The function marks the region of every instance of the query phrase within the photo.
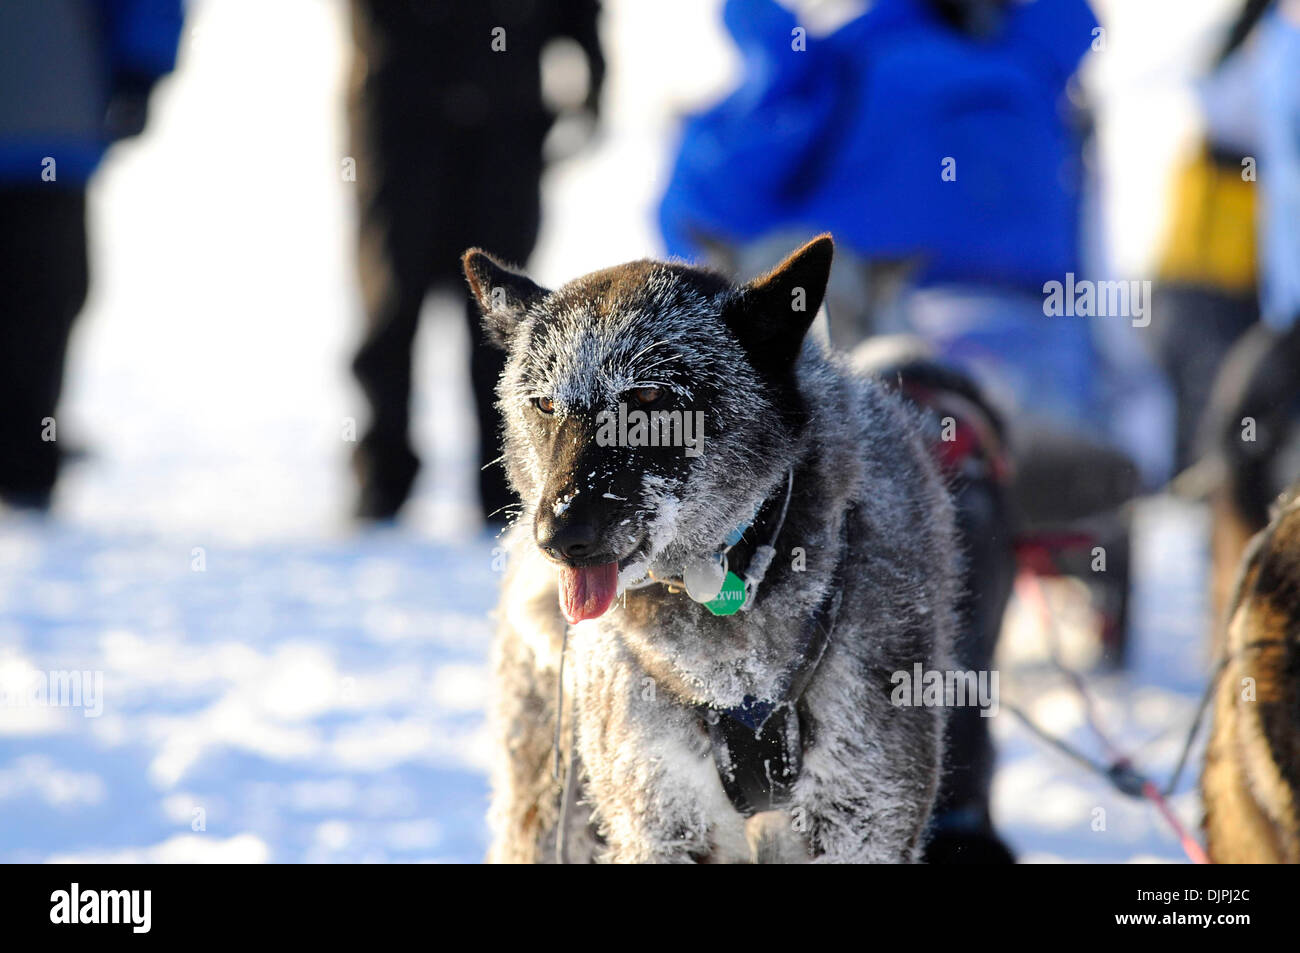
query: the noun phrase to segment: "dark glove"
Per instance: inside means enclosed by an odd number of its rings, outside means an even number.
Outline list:
[[[114,75],[111,85],[105,119],[106,135],[109,141],[115,141],[140,134],[146,126],[149,96],[154,83],[154,78],[127,72]]]

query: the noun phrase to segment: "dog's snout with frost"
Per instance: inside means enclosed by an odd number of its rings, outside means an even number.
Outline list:
[[[604,548],[597,507],[575,504],[574,497],[561,494],[549,505],[543,505],[536,518],[534,532],[537,545],[551,559],[559,564],[558,586],[560,606],[567,621],[574,623],[601,616],[611,607],[617,592],[618,570],[617,556]]]
[[[598,554],[599,533],[593,520],[580,516],[575,518],[543,512],[538,515],[535,527],[535,537],[538,545],[548,556],[558,561],[574,562],[587,559]]]

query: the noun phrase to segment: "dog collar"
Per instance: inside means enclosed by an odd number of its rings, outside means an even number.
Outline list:
[[[757,506],[753,515],[730,533],[720,548],[684,566],[678,578],[659,578],[649,571],[643,584],[663,584],[671,591],[685,591],[689,598],[702,605],[714,615],[727,616],[750,609],[757,596],[759,588],[776,553],[775,545],[785,521],[793,489],[793,468],[786,473],[785,492],[765,542],[755,548],[741,572],[737,572],[731,564],[730,552],[761,519],[763,512],[773,506],[777,497],[772,497]]]

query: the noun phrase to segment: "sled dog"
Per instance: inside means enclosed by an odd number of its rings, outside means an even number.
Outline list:
[[[489,336],[509,354],[497,394],[505,420],[505,469],[524,504],[505,541],[508,555],[494,653],[496,738],[490,859],[501,862],[911,862],[918,858],[940,775],[945,727],[944,705],[895,706],[893,673],[950,668],[959,575],[952,504],[919,433],[914,409],[806,334],[824,295],[834,248],[828,235],[805,244],[769,273],[741,286],[702,267],[645,260],[607,268],[549,290],[476,248],[462,262]]]
[[[1253,538],[1246,552],[1230,606],[1214,700],[1214,724],[1207,748],[1201,784],[1209,857],[1216,863],[1300,863],[1300,487],[1297,483],[1282,500],[1270,524]]]

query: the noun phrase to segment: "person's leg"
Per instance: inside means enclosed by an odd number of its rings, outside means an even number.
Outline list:
[[[540,223],[541,136],[527,132],[541,125],[538,118],[531,123],[521,122],[521,133],[492,141],[477,158],[475,201],[465,209],[466,246],[479,246],[513,264],[525,264],[535,245]],[[466,293],[466,314],[471,345],[470,372],[479,429],[479,494],[485,521],[492,526],[504,525],[517,510],[518,499],[506,482],[505,469],[499,461],[502,451],[502,419],[496,407],[495,389],[505,365],[505,354],[488,342],[483,333],[477,303]]]
[[[1176,412],[1176,442],[1175,469],[1180,471],[1195,462],[1201,449],[1198,445],[1199,428],[1208,403],[1211,387],[1230,349],[1258,317],[1258,304],[1252,296],[1237,295],[1184,285],[1166,284],[1158,286],[1152,296],[1153,316],[1148,338],[1153,356],[1164,372],[1174,393]]]
[[[466,292],[465,306],[471,350],[470,359],[470,379],[475,405],[479,437],[478,460],[478,489],[484,519],[491,526],[505,525],[516,511],[518,500],[508,485],[502,460],[502,418],[495,404],[497,383],[504,369],[506,356],[501,350],[487,342],[482,330],[477,302]]]
[[[370,420],[352,460],[361,486],[355,514],[364,519],[394,518],[406,500],[420,465],[409,436],[413,346],[422,304],[433,274],[433,248],[437,211],[431,186],[432,144],[436,136],[423,112],[410,104],[420,93],[416,64],[424,49],[418,31],[392,26],[383,18],[367,16],[368,4],[354,5],[358,60],[349,106],[359,214],[359,273],[366,328],[352,367],[370,408]]]
[[[351,365],[370,408],[370,420],[352,459],[361,486],[355,515],[367,519],[393,518],[407,499],[420,462],[410,445],[409,434],[413,344],[424,294],[422,282],[401,276],[392,263],[391,242],[400,240],[382,224],[383,210],[374,207],[362,213],[360,267],[366,326],[363,339]]]
[[[61,392],[69,331],[86,298],[88,279],[84,190],[38,186],[0,190],[0,285],[5,299],[0,304],[0,500],[12,505],[46,507],[57,478],[59,458],[55,413]]]

